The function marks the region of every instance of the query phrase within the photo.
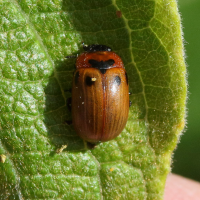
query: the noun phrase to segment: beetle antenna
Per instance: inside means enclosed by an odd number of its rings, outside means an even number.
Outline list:
[[[84,45],[86,44],[82,41],[83,50],[85,47],[88,47],[88,45]]]
[[[64,57],[67,58],[77,58],[78,57],[78,53],[77,55],[71,55]]]

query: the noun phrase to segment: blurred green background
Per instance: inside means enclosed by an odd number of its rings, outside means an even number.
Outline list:
[[[185,41],[186,59],[188,75],[189,92],[188,99],[187,107],[188,109],[187,126],[186,130],[182,136],[174,155],[174,161],[172,165],[172,172],[195,180],[200,181],[200,104],[200,43],[200,0],[179,0],[178,3],[180,12],[182,16],[182,23]]]

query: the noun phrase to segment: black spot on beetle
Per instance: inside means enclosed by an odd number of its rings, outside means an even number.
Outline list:
[[[121,83],[121,78],[119,76],[115,76],[114,80],[114,84],[117,84],[119,86]]]
[[[113,59],[108,59],[110,60],[105,61],[109,66],[113,65],[115,62]]]
[[[105,74],[107,70],[108,69],[100,69],[100,72],[103,74]]]
[[[75,83],[77,86],[79,77],[80,76],[79,71],[77,71],[75,75]]]
[[[91,58],[88,62],[92,65],[93,68],[99,69],[102,74],[105,74],[107,69],[111,68],[111,66],[116,62],[112,59],[110,59],[106,61],[99,61],[92,59]]]
[[[85,81],[86,85],[89,86],[94,85],[95,81],[92,81],[92,78],[88,76],[86,76]]]
[[[128,77],[127,73],[125,73],[127,85],[128,85]]]
[[[88,60],[88,61],[92,66],[93,68],[97,68],[99,61],[92,59]]]

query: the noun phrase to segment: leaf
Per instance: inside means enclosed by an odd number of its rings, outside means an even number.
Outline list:
[[[14,1],[2,0],[0,4],[0,59],[1,63],[0,90],[0,154],[6,155],[6,161],[0,164],[0,199],[7,199],[148,199],[162,199],[164,186],[166,177],[170,170],[171,156],[184,125],[186,89],[185,68],[181,35],[180,22],[176,2],[169,0],[136,0],[132,1],[124,0],[110,1],[106,0],[98,1],[85,0],[81,1],[57,0],[52,1],[42,0],[22,0]],[[76,134],[72,126],[63,123],[67,120],[71,120],[71,114],[67,108],[67,100],[71,95],[70,91],[75,61],[74,59],[65,59],[65,56],[82,52],[82,40],[87,44],[99,43],[109,46],[122,57],[129,77],[132,105],[130,109],[129,118],[126,127],[120,136],[109,142],[99,144],[94,150],[87,149],[86,144]],[[55,154],[61,150],[62,145],[68,145],[61,153]]]

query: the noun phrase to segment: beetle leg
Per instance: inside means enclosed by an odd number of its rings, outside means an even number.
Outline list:
[[[67,106],[70,112],[71,112],[71,106],[72,98],[70,96],[67,100]]]
[[[82,43],[83,49],[89,45],[85,45],[84,41],[83,40]]]
[[[64,123],[64,124],[71,125],[72,124],[72,120],[66,120]]]
[[[132,103],[129,99],[129,108],[132,104]],[[129,96],[130,95],[133,93],[129,92]]]
[[[70,112],[71,112],[71,98],[70,96],[67,100],[67,106]],[[72,120],[66,120],[64,123],[64,124],[71,125],[72,124]]]
[[[64,90],[64,92],[68,92],[72,93],[72,88]]]
[[[78,57],[78,53],[77,55],[71,55],[64,57],[68,59],[69,58],[77,58]]]
[[[97,144],[88,142],[87,143],[88,150],[89,148],[91,150],[95,148]]]

